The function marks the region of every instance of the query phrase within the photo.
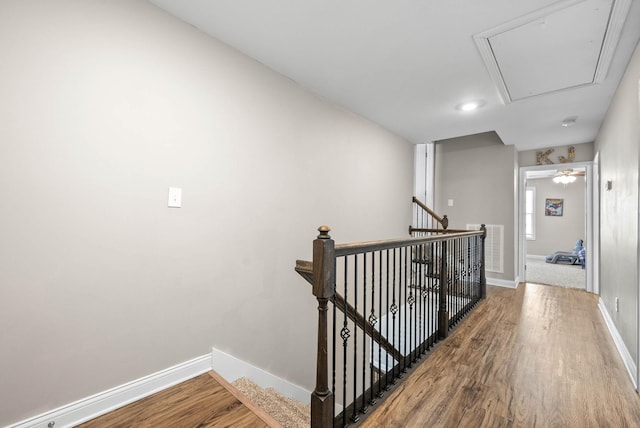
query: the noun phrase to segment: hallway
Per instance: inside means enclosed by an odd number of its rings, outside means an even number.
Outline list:
[[[628,427],[640,425],[640,398],[634,389],[597,306],[597,296],[577,289],[523,283],[516,289],[489,287],[487,298],[433,353],[362,425],[368,427],[507,427]]]

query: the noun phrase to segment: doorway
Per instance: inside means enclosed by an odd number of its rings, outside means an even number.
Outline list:
[[[580,288],[594,293],[593,274],[593,248],[595,248],[593,229],[593,192],[592,162],[577,162],[569,164],[540,165],[520,168],[519,187],[519,265],[520,281],[527,281]],[[563,170],[572,168],[576,180],[570,184],[554,183],[552,178],[557,175],[558,170]],[[575,246],[580,239],[585,248],[583,269]],[[554,263],[546,262],[548,256],[556,256],[549,259]]]

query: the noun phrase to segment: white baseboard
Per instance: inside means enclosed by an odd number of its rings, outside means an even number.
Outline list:
[[[633,384],[637,391],[638,387],[636,380],[637,367],[614,323],[601,297],[599,300],[598,306],[618,351],[621,357]]]
[[[230,383],[242,377],[246,377],[263,388],[273,388],[281,394],[299,401],[306,404],[310,404],[310,396],[311,392],[301,387],[259,368],[215,348],[212,348],[212,368],[226,380]]]
[[[546,261],[546,256],[544,255],[534,255],[528,254],[527,253],[526,258],[535,260]]]
[[[55,428],[71,427],[99,416],[194,377],[207,372],[211,370],[211,354],[202,356],[155,373],[102,392],[9,426],[8,428],[47,428],[51,422],[55,423]]]
[[[519,279],[517,277],[516,279],[512,281],[493,278],[488,277],[486,278],[486,282],[489,286],[490,285],[498,286],[508,288],[517,288],[517,287],[519,283]]]

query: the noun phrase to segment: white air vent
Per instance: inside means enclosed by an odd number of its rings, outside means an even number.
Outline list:
[[[504,225],[494,225],[489,224],[485,225],[487,232],[485,243],[485,271],[499,273],[504,273]],[[480,224],[467,224],[466,226],[467,230],[479,230],[481,226]]]

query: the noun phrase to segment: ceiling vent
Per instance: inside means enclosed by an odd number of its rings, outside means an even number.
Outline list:
[[[505,104],[530,97],[602,82],[605,78],[613,57],[632,0],[565,0],[474,36],[478,48]]]

